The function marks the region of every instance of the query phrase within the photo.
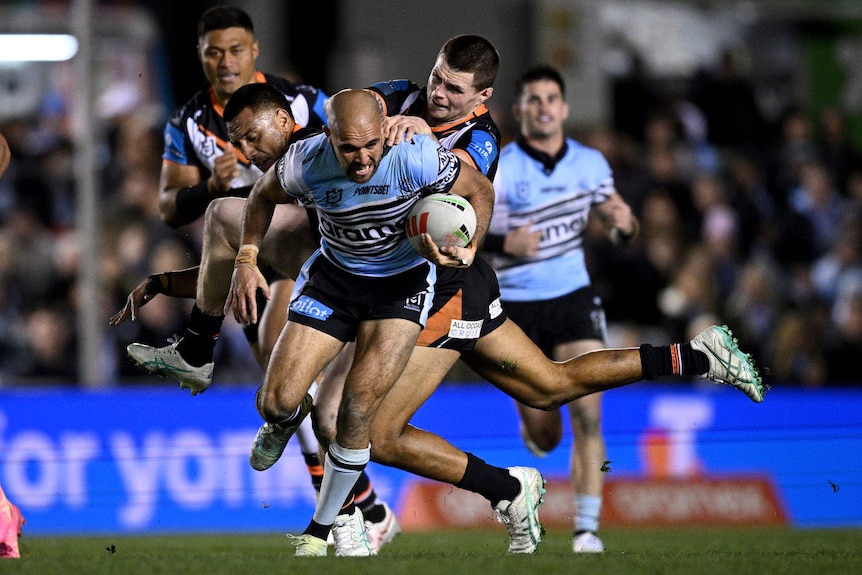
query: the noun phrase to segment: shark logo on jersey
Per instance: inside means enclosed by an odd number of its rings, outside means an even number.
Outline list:
[[[301,315],[325,321],[332,315],[333,310],[314,299],[303,295],[290,304],[290,310]]]

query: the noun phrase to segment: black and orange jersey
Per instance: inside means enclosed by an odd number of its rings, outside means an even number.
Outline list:
[[[211,173],[216,158],[223,154],[229,141],[229,136],[221,105],[216,102],[212,87],[208,85],[199,91],[172,115],[164,130],[165,147],[162,160],[178,164],[197,166],[201,171],[201,179],[207,179]],[[294,83],[279,77],[257,72],[257,81],[269,83],[283,92],[290,104],[297,125],[313,129],[320,129],[325,123],[323,104],[327,97],[323,92],[311,86]],[[231,188],[245,188],[244,193],[260,177],[261,171],[236,150],[236,154],[239,161],[239,175],[231,182]]]
[[[496,173],[499,156],[500,132],[487,107],[483,103],[466,116],[444,125],[432,127],[432,131],[439,143],[450,150],[460,149],[466,151],[472,160],[475,168],[492,180]],[[427,105],[427,90],[408,80],[401,79],[374,84],[369,88],[376,93],[384,108],[384,115],[402,115],[423,116]]]

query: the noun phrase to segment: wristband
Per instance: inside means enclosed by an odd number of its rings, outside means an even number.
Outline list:
[[[171,290],[172,284],[172,280],[169,273],[165,273],[161,274],[154,274],[149,276],[147,282],[145,289],[145,295],[150,295],[154,296],[161,293],[168,294]],[[165,278],[165,282],[167,285],[163,287],[161,278]]]
[[[257,267],[257,256],[259,252],[259,246],[252,244],[243,244],[238,251],[235,261],[235,267],[244,266]]]
[[[212,199],[208,189],[207,180],[203,180],[196,185],[182,188],[178,192],[175,200],[178,213],[190,221],[192,221],[202,216]]]

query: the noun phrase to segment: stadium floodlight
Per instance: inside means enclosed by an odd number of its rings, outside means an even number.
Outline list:
[[[78,41],[74,36],[67,34],[0,34],[0,62],[66,61],[74,57],[78,50]]]

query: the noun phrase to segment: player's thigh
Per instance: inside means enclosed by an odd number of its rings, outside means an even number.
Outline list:
[[[270,291],[271,299],[266,304],[260,319],[258,329],[258,341],[259,351],[266,365],[277,340],[287,320],[289,303],[295,282],[290,279],[280,279],[270,283]]]
[[[246,202],[245,198],[231,197],[213,199],[207,209],[205,222],[207,233],[216,233],[236,249],[238,249],[240,241],[242,219]]]
[[[562,369],[560,365],[550,360],[514,322],[508,318],[499,328],[481,337],[476,343],[472,351],[464,353],[463,360],[467,365],[502,391],[519,401],[538,408],[552,407],[556,398],[563,392]]]
[[[368,396],[382,398],[400,375],[409,360],[420,330],[420,325],[399,317],[361,322],[357,330],[356,347],[353,363],[345,382],[345,391]]]
[[[391,389],[387,392],[374,417],[372,425],[372,444],[376,437],[380,440],[397,438],[408,424],[415,413],[434,392],[460,356],[459,352],[454,350],[423,347],[414,347],[407,365]]]
[[[339,445],[346,448],[357,449],[366,448],[370,439],[371,427],[376,410],[406,365],[420,329],[420,325],[400,317],[360,322],[357,334],[356,350],[351,368],[345,380],[343,396],[338,410],[336,435]]]
[[[281,333],[274,347],[267,369],[263,388],[265,401],[281,405],[294,406],[299,405],[312,383],[325,366],[335,358],[345,344],[332,336],[302,324],[288,321]]]

